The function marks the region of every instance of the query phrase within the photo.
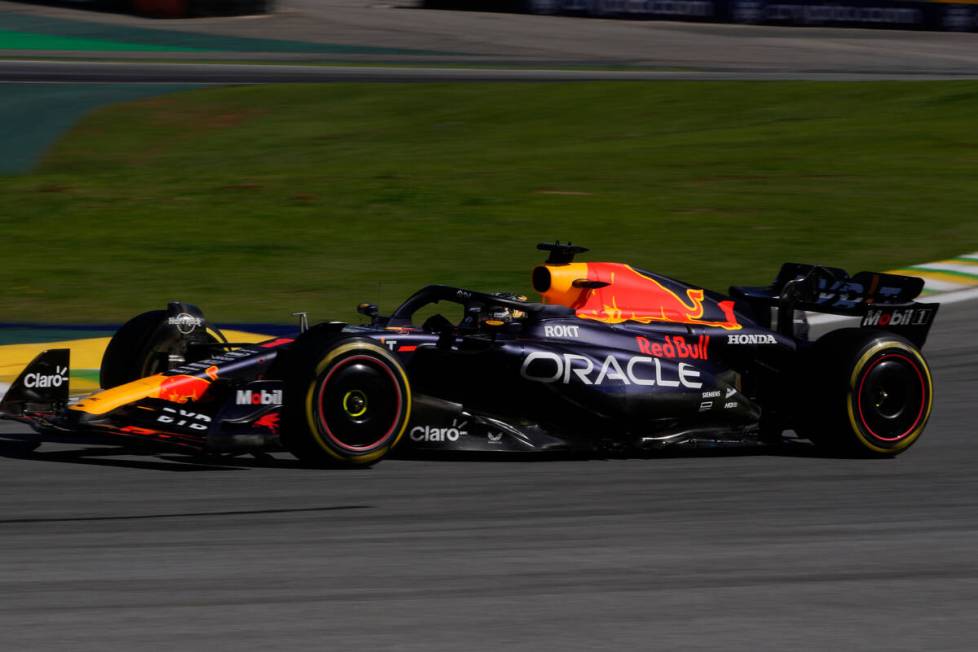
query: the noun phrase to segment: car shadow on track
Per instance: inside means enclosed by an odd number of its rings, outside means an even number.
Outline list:
[[[43,451],[36,448],[43,442],[30,442],[22,440],[0,439],[0,458],[65,463],[112,467],[184,472],[191,471],[225,471],[234,469],[225,465],[203,464],[188,464],[159,457],[158,452],[152,453],[145,450],[128,447],[109,447],[99,446],[67,450]],[[155,458],[153,459],[122,459],[135,456]]]
[[[561,461],[601,461],[627,459],[645,459],[649,460],[664,459],[774,456],[779,457],[838,459],[857,459],[858,457],[823,451],[806,440],[787,438],[779,445],[763,445],[759,444],[734,446],[730,445],[713,447],[701,446],[672,446],[641,452],[621,453],[588,453],[561,451],[539,452],[475,452],[453,451],[422,451],[396,452],[390,457],[405,460],[476,462],[520,462],[535,463]]]
[[[40,435],[5,435],[0,435],[0,458],[124,468],[182,472],[223,471],[247,470],[254,467],[267,468],[304,468],[297,459],[279,459],[268,456],[253,458],[187,454],[134,443],[130,445],[120,445],[118,441],[104,442],[97,439],[82,442],[61,440]],[[40,448],[45,444],[58,444],[69,443],[76,447],[67,449],[44,450]]]
[[[371,509],[373,505],[337,505],[330,506],[295,508],[263,509],[159,513],[153,514],[123,514],[96,516],[44,517],[33,517],[0,519],[0,525],[17,524],[106,521],[145,520],[152,520],[174,518],[207,517],[269,515],[300,513],[311,513]]]
[[[55,435],[0,433],[0,458],[124,468],[180,472],[225,471],[244,471],[254,469],[290,469],[323,470],[323,467],[305,463],[290,456],[274,456],[264,452],[233,454],[200,454],[180,449],[176,450],[137,441],[120,443],[119,438],[90,435],[81,440],[77,435],[62,438]],[[349,469],[326,469],[330,470],[363,471],[370,467],[356,467]],[[59,449],[43,450],[42,445],[60,445]],[[72,447],[66,450],[65,444]]]
[[[312,469],[319,468],[289,457],[277,457],[263,453],[253,455],[200,455],[169,451],[138,444],[120,446],[117,440],[108,445],[98,440],[92,443],[71,442],[81,447],[65,450],[39,450],[44,443],[65,443],[57,439],[48,439],[40,435],[21,436],[0,435],[0,458],[86,465],[177,472],[240,471],[255,469]],[[404,453],[393,455],[394,459],[412,461],[475,462],[486,463],[538,463],[568,461],[603,461],[621,459],[645,459],[710,458],[762,456],[839,459],[839,455],[828,454],[803,441],[787,440],[783,445],[706,448],[668,448],[642,454],[589,454],[562,452],[538,453],[484,453],[447,452]],[[346,471],[367,470],[362,467],[349,469],[329,469]]]

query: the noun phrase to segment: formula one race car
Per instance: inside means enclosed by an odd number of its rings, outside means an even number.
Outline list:
[[[939,305],[914,302],[924,283],[918,278],[786,263],[770,287],[732,287],[729,297],[621,263],[574,262],[587,249],[558,243],[539,245],[550,257],[532,271],[532,284],[543,300],[436,285],[425,286],[386,317],[370,304],[358,306],[370,323],[358,326],[330,321],[255,345],[227,342],[194,306],[174,302],[166,310],[143,313],[121,327],[106,349],[101,366],[101,391],[77,400],[68,400],[68,350],[46,350],[19,375],[0,404],[1,416],[28,423],[41,432],[111,434],[213,453],[283,448],[312,464],[361,465],[377,462],[400,444],[400,451],[529,452],[569,451],[627,455],[664,447],[776,444],[789,429],[827,451],[844,455],[891,456],[906,450],[920,437],[932,409],[932,376],[920,352]],[[803,326],[802,310],[862,317],[862,327],[836,330],[811,343]],[[432,310],[458,309],[456,321]]]

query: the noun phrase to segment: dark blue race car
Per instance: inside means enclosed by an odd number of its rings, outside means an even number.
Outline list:
[[[924,283],[918,278],[786,263],[770,287],[732,287],[727,296],[621,263],[577,262],[584,248],[558,244],[538,245],[549,257],[531,273],[540,301],[440,285],[422,288],[386,317],[368,303],[357,308],[368,324],[322,323],[258,344],[229,343],[195,306],[176,302],[128,321],[112,338],[101,364],[101,391],[74,401],[68,398],[68,350],[46,350],[25,369],[0,403],[0,415],[64,436],[112,435],[216,454],[285,448],[309,464],[371,465],[392,452],[573,452],[629,455],[669,446],[776,445],[789,429],[828,452],[888,457],[908,449],[922,434],[933,404],[932,376],[920,351],[939,306],[914,302]],[[804,326],[804,310],[861,317],[861,327],[836,330],[812,343]]]

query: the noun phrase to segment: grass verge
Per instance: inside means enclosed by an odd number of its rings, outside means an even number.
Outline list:
[[[978,103],[978,84],[970,82],[850,83],[778,82],[665,82],[661,83],[483,84],[347,84],[218,88],[190,91],[103,108],[82,121],[31,174],[0,178],[0,219],[5,277],[0,287],[1,320],[114,322],[175,297],[198,303],[217,321],[287,321],[289,312],[307,308],[315,318],[352,318],[354,304],[369,299],[388,309],[425,282],[445,282],[481,289],[527,289],[537,240],[570,239],[593,248],[592,259],[623,260],[722,290],[730,283],[766,283],[784,260],[810,261],[847,267],[885,269],[978,249],[975,180],[978,169],[978,135],[972,127]]]

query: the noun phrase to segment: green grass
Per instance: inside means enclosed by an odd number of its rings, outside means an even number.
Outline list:
[[[0,220],[5,278],[0,286],[1,320],[116,321],[175,297],[202,305],[215,320],[290,320],[289,312],[307,308],[315,318],[352,318],[354,304],[369,299],[388,309],[417,287],[434,281],[485,289],[528,289],[529,267],[541,259],[536,241],[568,238],[592,248],[592,260],[624,260],[712,287],[769,281],[783,260],[811,261],[857,269],[887,269],[978,249],[978,133],[974,128],[978,96],[976,83],[670,83],[366,85],[362,84],[204,89],[101,109],[86,119],[29,175],[0,178]]]

